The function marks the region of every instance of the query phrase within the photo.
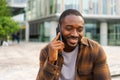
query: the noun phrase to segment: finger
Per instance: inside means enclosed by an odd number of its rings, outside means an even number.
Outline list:
[[[52,47],[59,47],[63,45],[61,44],[57,44]]]
[[[61,46],[57,46],[53,48],[56,50],[60,50],[64,48]]]
[[[53,41],[57,41],[59,39],[60,33],[60,31],[55,38],[54,37]]]
[[[56,44],[63,42],[59,40],[58,40],[56,41],[51,42],[54,44]]]
[[[63,49],[64,48],[64,44],[57,44],[53,46],[55,50],[56,49],[59,50],[59,49]]]
[[[54,45],[52,46],[60,46],[60,45],[64,46],[64,43],[61,41],[57,41],[53,42]]]

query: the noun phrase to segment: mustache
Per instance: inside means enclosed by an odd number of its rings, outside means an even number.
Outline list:
[[[79,36],[70,36],[68,37],[66,38],[69,39],[71,38],[72,39],[79,39],[81,37]]]

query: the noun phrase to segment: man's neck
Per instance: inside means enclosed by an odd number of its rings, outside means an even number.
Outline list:
[[[66,52],[70,52],[74,50],[75,49],[77,45],[75,47],[65,46],[64,51]]]

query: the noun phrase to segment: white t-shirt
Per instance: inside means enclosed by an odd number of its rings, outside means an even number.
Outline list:
[[[61,72],[59,79],[60,80],[75,80],[75,72],[76,60],[78,52],[78,46],[71,52],[64,52],[63,50],[62,54],[64,59],[64,61]]]

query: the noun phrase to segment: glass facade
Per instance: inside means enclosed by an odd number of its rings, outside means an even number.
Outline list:
[[[34,18],[36,14],[36,18],[45,16],[57,13],[61,13],[63,11],[67,9],[73,8],[74,9],[78,9],[76,10],[82,11],[83,14],[99,14],[99,13],[98,9],[99,11],[100,9],[97,8],[101,7],[101,11],[102,14],[107,15],[109,12],[110,9],[110,14],[113,15],[115,15],[117,11],[116,10],[116,4],[117,0],[110,0],[109,3],[110,4],[106,4],[108,3],[108,0],[101,0],[103,1],[95,0],[29,0],[28,3],[28,11],[31,11],[32,15],[31,13],[31,17],[33,17]],[[25,2],[25,0],[14,0],[17,2]],[[101,4],[99,3],[100,1],[101,3]]]
[[[28,1],[26,0],[14,0],[12,1],[16,4],[26,3]]]
[[[109,42],[106,44],[111,45],[120,45],[120,26],[120,22],[118,23],[116,23],[113,21],[117,19],[115,18],[114,17],[114,16],[119,15],[120,15],[119,11],[120,10],[116,8],[119,7],[118,3],[116,2],[120,2],[117,0],[29,0],[28,3],[28,9],[27,14],[28,20],[35,20],[38,22],[31,23],[30,26],[30,40],[38,39],[37,40],[37,41],[41,41],[43,42],[48,41],[52,38],[50,38],[51,34],[50,36],[50,28],[51,30],[50,23],[55,20],[52,20],[52,19],[48,21],[49,20],[43,20],[41,19],[45,17],[48,18],[52,15],[57,13],[61,14],[64,10],[72,8],[72,9],[76,9],[82,13],[83,15],[86,14],[91,17],[88,19],[88,17],[84,16],[85,20],[85,36],[98,42],[100,42],[102,34],[101,36],[102,31],[99,30],[104,30],[104,27],[100,27],[104,24],[101,23],[104,22],[107,24],[107,27],[105,31],[109,31],[104,34],[108,37],[108,38],[106,42]],[[102,19],[102,18],[98,16],[105,15],[106,19],[105,18]],[[113,17],[113,19],[107,19],[109,16],[113,16]],[[112,20],[110,23],[109,20]],[[96,16],[98,17],[94,17],[94,16],[98,15]],[[52,27],[54,27],[53,24]],[[93,16],[92,18],[91,15]],[[56,20],[57,21],[58,17]],[[55,26],[57,26],[56,24]]]
[[[12,1],[10,0],[6,0],[7,3],[10,3]]]
[[[116,15],[116,0],[111,0],[111,15]]]
[[[102,5],[102,14],[105,14],[103,15],[107,14],[107,4],[106,6],[107,0],[102,0],[103,4]]]
[[[28,10],[27,14],[30,16],[28,16],[28,20],[31,20],[36,19],[41,17],[45,17],[49,15],[54,14],[57,12],[57,0],[40,0],[34,1],[36,0],[29,0],[28,3],[28,7],[27,12]]]
[[[86,14],[98,14],[98,0],[83,0],[83,13]]]
[[[41,17],[49,16],[49,15],[57,13],[60,13],[65,10],[68,9],[73,8],[71,9],[76,9],[80,11],[82,11],[83,14],[100,14],[107,15],[109,14],[109,10],[111,15],[116,15],[116,4],[117,0],[110,0],[109,3],[110,4],[106,4],[108,3],[108,0],[101,0],[103,1],[95,0],[29,0],[28,3],[28,15],[30,15],[30,18],[28,18],[29,20],[34,19]],[[17,2],[20,0],[16,0]],[[19,1],[22,2],[22,0]],[[102,9],[99,9],[100,8]]]
[[[27,14],[27,18],[28,20],[32,20],[35,19],[35,15],[38,13],[35,13],[35,7],[36,9],[35,3],[37,2],[29,0],[28,1]],[[29,16],[28,17],[28,15],[29,15]]]
[[[83,11],[81,11],[85,14],[88,14],[91,9],[92,11],[92,4],[91,6],[89,0],[83,0]]]
[[[30,29],[29,33],[30,37],[29,35],[30,39],[30,41],[34,41],[39,42],[37,41],[43,42],[47,42],[51,40],[49,40],[50,38],[50,33],[49,35],[50,31],[49,22],[40,22],[42,23],[30,24],[30,28],[29,31]]]
[[[63,7],[62,5],[64,3],[62,0],[57,0],[57,13],[60,13]],[[62,3],[62,4],[61,3]]]
[[[57,11],[57,0],[50,0],[50,7],[49,5],[50,10],[50,14],[55,14]]]
[[[92,0],[93,12],[93,14],[98,14],[98,0]]]
[[[71,9],[71,8],[75,9],[80,10],[80,0],[64,0],[65,10],[67,9]]]
[[[92,39],[98,42],[101,42],[99,41],[100,39],[100,35],[99,35],[100,33],[99,29],[100,31],[99,23],[92,22],[90,23],[85,23],[85,36],[90,39]]]
[[[120,23],[109,23],[108,32],[108,44],[111,45],[119,45],[120,47]]]
[[[53,14],[57,12],[56,9],[57,11],[57,0],[40,0],[39,3],[40,4],[36,7],[39,7],[39,11],[38,12],[40,15],[37,16],[42,17]],[[43,8],[43,6],[44,6],[44,7]]]

